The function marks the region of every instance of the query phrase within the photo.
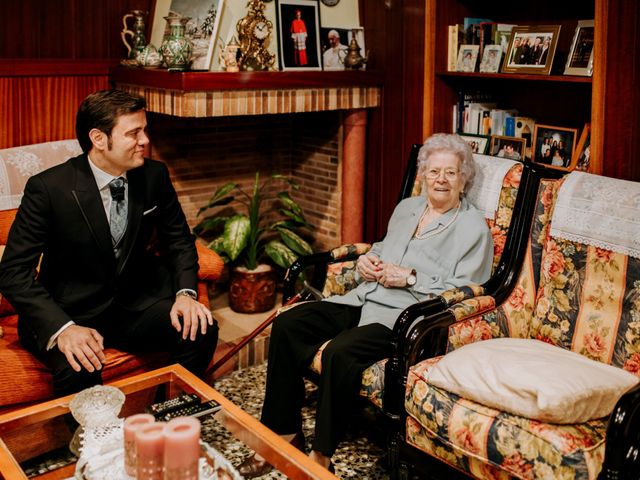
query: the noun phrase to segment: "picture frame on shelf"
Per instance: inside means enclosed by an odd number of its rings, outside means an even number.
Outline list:
[[[320,17],[318,0],[277,0],[276,13],[278,28],[278,35],[279,55],[282,71],[322,70],[322,63],[320,33]]]
[[[225,0],[194,0],[187,2],[176,0],[156,0],[152,23],[150,42],[159,50],[165,38],[170,34],[165,17],[171,15],[177,15],[190,18],[186,25],[185,36],[191,39],[193,46],[192,60],[190,70],[202,70],[209,71],[211,67],[213,52],[218,34],[221,15]]]
[[[489,147],[491,137],[488,135],[482,135],[466,133],[459,133],[458,135],[470,145],[472,153],[483,154],[487,154]]]
[[[512,29],[509,45],[501,71],[505,73],[514,73],[548,75],[550,74],[560,31],[562,25],[538,25],[528,26],[517,26]]]
[[[508,136],[492,135],[489,152],[488,154],[492,156],[510,159],[524,162],[525,157],[526,139]]]
[[[591,76],[593,69],[594,43],[594,20],[583,20],[578,21],[565,67],[564,73],[566,75]]]
[[[558,126],[536,124],[534,132],[532,162],[547,165],[558,169],[569,170],[572,164],[578,131],[576,128],[570,128]]]
[[[345,70],[344,59],[348,52],[349,35],[350,30],[345,28],[329,27],[320,27],[320,33],[322,56],[322,62],[323,70]]]
[[[322,62],[323,70],[330,71],[345,70],[344,60],[348,53],[349,46],[354,36],[360,48],[360,53],[363,57],[367,56],[364,44],[364,27],[351,27],[347,28],[341,27],[320,27],[320,36],[322,55]],[[339,44],[335,44],[337,33],[339,40]],[[361,67],[361,71],[366,69],[366,63]]]
[[[464,45],[460,45],[456,65],[456,72],[474,72],[479,52],[479,45],[474,45],[466,44]]]
[[[501,45],[495,44],[490,45],[485,45],[479,69],[480,72],[487,73],[496,73],[499,71],[502,55],[502,49]]]
[[[590,163],[590,123],[586,123],[582,130],[578,143],[575,150],[571,164],[575,170],[588,172]]]

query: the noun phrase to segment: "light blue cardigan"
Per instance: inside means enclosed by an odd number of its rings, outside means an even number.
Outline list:
[[[392,329],[400,312],[410,305],[452,288],[474,283],[479,284],[485,282],[490,276],[493,257],[493,244],[491,235],[482,214],[466,200],[462,199],[457,219],[442,232],[423,239],[412,238],[426,206],[426,197],[420,196],[406,199],[398,204],[389,222],[387,234],[383,240],[374,244],[369,252],[385,262],[417,269],[417,282],[413,287],[399,288],[386,288],[376,282],[364,281],[357,275],[358,280],[363,282],[343,296],[331,296],[325,301],[362,307],[360,326],[378,322]],[[456,209],[452,209],[427,226],[426,232],[433,231],[446,225],[456,213]]]

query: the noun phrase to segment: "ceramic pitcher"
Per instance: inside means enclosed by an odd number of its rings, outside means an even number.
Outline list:
[[[187,70],[191,64],[193,47],[191,40],[185,36],[185,27],[190,18],[176,15],[164,17],[170,29],[170,33],[163,42],[160,49],[163,59],[167,68],[171,70]]]

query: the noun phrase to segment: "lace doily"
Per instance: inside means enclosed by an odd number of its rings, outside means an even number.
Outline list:
[[[107,386],[95,386],[78,393],[70,403],[70,409],[73,416],[82,426],[76,431],[79,457],[76,464],[75,475],[70,480],[130,480],[124,469],[124,420],[118,417],[126,396],[118,388]],[[242,480],[242,478],[228,460],[213,447],[201,442],[201,446],[204,456],[199,459],[200,480]]]
[[[565,179],[559,190],[553,213],[550,232],[552,236],[601,248],[640,259],[640,183],[609,178],[582,172],[572,172]]]
[[[488,219],[493,219],[498,208],[503,181],[511,167],[517,163],[516,161],[502,158],[478,154],[474,154],[474,158],[476,165],[476,175],[472,185],[466,195],[468,201],[478,209]]]

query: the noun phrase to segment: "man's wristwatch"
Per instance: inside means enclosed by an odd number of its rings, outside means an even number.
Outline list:
[[[416,284],[417,280],[417,273],[415,269],[412,269],[411,273],[407,276],[406,281],[406,285],[410,287],[414,286]]]
[[[195,300],[197,300],[197,293],[194,291],[190,289],[182,289],[176,293],[176,297],[181,296],[181,295],[188,296]]]

